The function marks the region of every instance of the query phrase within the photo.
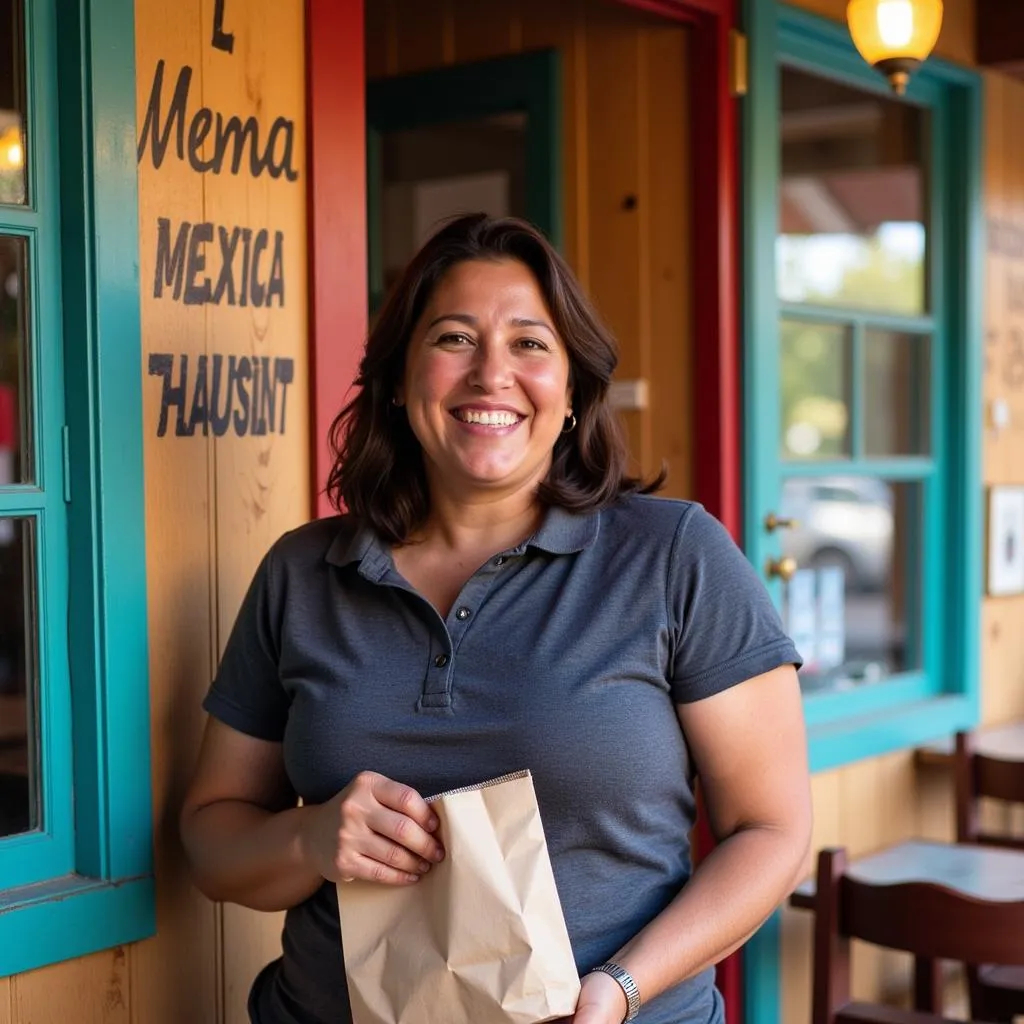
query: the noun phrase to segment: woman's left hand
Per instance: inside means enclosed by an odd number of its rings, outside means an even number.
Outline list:
[[[621,986],[610,976],[601,972],[587,974],[582,980],[581,989],[575,1014],[568,1020],[573,1024],[622,1024],[628,1009],[627,999]]]

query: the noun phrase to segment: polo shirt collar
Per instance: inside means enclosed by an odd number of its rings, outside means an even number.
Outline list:
[[[540,527],[535,534],[512,550],[520,554],[531,547],[553,554],[575,554],[588,547],[597,539],[600,523],[600,512],[576,513],[554,506],[549,508]],[[379,580],[394,563],[390,553],[371,526],[363,525],[355,528],[341,529],[326,553],[328,563],[341,567],[359,562],[361,575]]]

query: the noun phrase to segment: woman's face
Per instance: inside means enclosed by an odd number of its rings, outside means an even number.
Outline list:
[[[457,499],[483,490],[498,495],[534,488],[548,473],[555,443],[572,409],[568,355],[533,273],[517,260],[470,261],[457,264],[440,280],[412,334],[407,352],[404,379],[397,400],[405,405],[412,430],[422,446],[432,491],[440,486]]]

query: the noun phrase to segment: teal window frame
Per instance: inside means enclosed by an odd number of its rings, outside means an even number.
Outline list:
[[[134,8],[132,0],[37,0],[26,4],[30,53],[39,63],[39,81],[59,82],[59,94],[39,92],[38,99],[56,109],[59,138],[60,284],[50,297],[62,313],[66,457],[44,452],[50,487],[64,464],[69,550],[67,632],[60,642],[68,647],[71,687],[67,698],[40,727],[63,729],[71,742],[53,746],[50,774],[73,790],[73,808],[56,809],[71,837],[68,864],[35,884],[10,886],[0,874],[0,975],[6,976],[150,936],[156,931],[153,870],[143,472],[142,368],[137,214]],[[52,151],[40,147],[42,136],[32,142],[41,167],[53,167]],[[0,872],[4,868],[5,844],[16,840],[0,840]],[[63,621],[50,619],[47,630],[63,629]]]
[[[938,231],[929,239],[933,253],[942,252],[941,277],[930,282],[948,301],[942,317],[947,349],[945,365],[935,375],[945,413],[939,420],[945,467],[944,531],[952,540],[945,551],[926,551],[922,557],[944,560],[944,585],[951,596],[942,613],[943,669],[939,691],[920,692],[919,679],[878,692],[823,698],[834,705],[815,709],[807,701],[809,753],[813,772],[900,750],[978,723],[980,707],[980,642],[982,587],[982,405],[983,213],[982,170],[983,80],[979,73],[931,57],[911,80],[908,98],[920,100],[940,89],[947,95],[949,132],[935,143],[944,156],[933,172],[944,173],[948,201]],[[776,295],[775,248],[778,220],[778,68],[783,60],[886,94],[888,84],[857,55],[845,26],[771,0],[743,0],[743,18],[748,40],[750,91],[743,104],[744,297],[744,388],[749,392],[769,369],[762,344],[765,331],[777,331],[781,306]],[[781,914],[775,913],[744,948],[744,1005],[747,1024],[781,1024]],[[764,472],[764,438],[749,421],[744,424],[744,470],[750,480]],[[743,535],[749,549],[762,528],[754,510],[747,509]]]
[[[383,301],[383,272],[378,248],[380,205],[378,190],[381,138],[382,132],[406,130],[433,124],[474,119],[509,113],[526,113],[526,171],[527,219],[542,231],[557,249],[562,249],[560,56],[556,50],[540,50],[368,81],[366,102],[367,152],[368,264],[371,311]]]
[[[844,694],[821,694],[805,698],[812,770],[819,771],[907,747],[976,723],[979,711],[979,648],[982,548],[981,415],[982,334],[981,330],[982,232],[981,159],[982,80],[979,74],[931,57],[911,80],[907,100],[929,106],[944,105],[944,116],[934,118],[930,173],[943,179],[931,192],[931,293],[941,305],[920,323],[935,333],[937,358],[933,378],[934,475],[923,477],[942,527],[927,533],[953,539],[942,551],[934,541],[921,555],[929,574],[923,614],[938,618],[933,640],[922,652],[927,670]],[[794,312],[777,299],[775,275],[775,244],[778,220],[778,69],[782,63],[827,75],[866,90],[888,94],[888,83],[857,55],[845,25],[769,0],[746,0],[751,86],[743,111],[745,233],[744,386],[749,393],[762,380],[775,378],[763,340],[768,332],[777,332],[780,314]],[[756,488],[775,461],[775,434],[748,420],[745,424],[745,472]],[[744,521],[746,543],[752,549],[764,528],[752,506]],[[887,473],[917,470],[910,458],[903,467],[889,460],[874,467]],[[937,606],[935,593],[948,594],[944,607]],[[800,465],[786,465],[787,475],[800,474]],[[873,324],[886,319],[872,314],[864,319]],[[934,196],[945,197],[941,212]],[[898,318],[902,330],[912,318]]]

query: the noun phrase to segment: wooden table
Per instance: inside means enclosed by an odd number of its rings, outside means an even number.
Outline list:
[[[973,746],[978,753],[1004,759],[1024,761],[1024,720],[1003,725],[978,729],[973,732],[972,737]],[[922,747],[916,751],[917,762],[922,765],[948,767],[953,763],[954,741],[951,736],[944,739]]]
[[[915,881],[940,885],[980,899],[992,901],[1024,901],[1024,853],[989,847],[921,841],[914,840],[898,844],[875,854],[851,861],[846,869],[849,876],[876,884],[892,884]],[[802,909],[813,909],[816,885],[813,878],[797,889],[790,898],[790,906]]]

